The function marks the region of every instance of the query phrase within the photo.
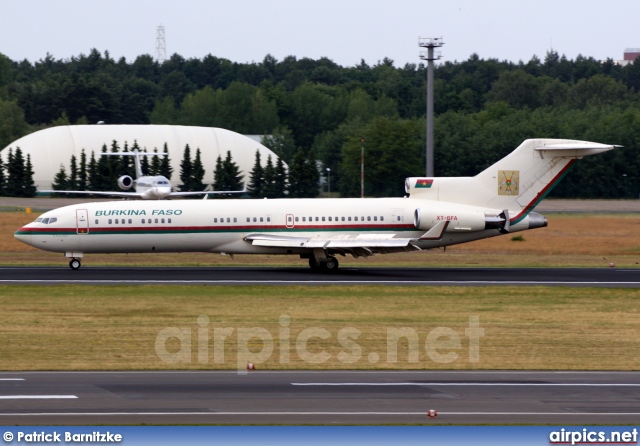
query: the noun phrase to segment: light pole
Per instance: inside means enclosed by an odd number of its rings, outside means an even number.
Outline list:
[[[420,58],[427,61],[427,82],[426,97],[427,101],[426,122],[426,177],[434,177],[433,146],[433,114],[434,70],[434,61],[440,59],[441,55],[434,53],[434,48],[443,47],[442,37],[438,38],[419,38],[419,46],[427,49],[426,54],[421,53]]]
[[[328,166],[326,169],[328,177],[328,196],[330,196],[331,191],[330,174],[331,170]]]

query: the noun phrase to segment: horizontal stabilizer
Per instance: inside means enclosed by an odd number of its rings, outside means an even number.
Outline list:
[[[545,154],[551,154],[552,156],[573,157],[577,158],[587,156],[599,154],[622,146],[604,144],[589,142],[572,142],[568,143],[548,144],[534,147],[534,150],[540,152],[543,158]]]

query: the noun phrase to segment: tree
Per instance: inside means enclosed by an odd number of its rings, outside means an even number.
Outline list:
[[[60,169],[56,175],[55,174],[54,180],[52,184],[52,190],[69,190],[69,184],[67,175],[63,164],[61,164]]]
[[[294,156],[290,165],[288,179],[289,179],[288,190],[290,198],[301,198],[305,197],[304,190],[305,160],[303,151],[300,147]]]
[[[276,198],[275,183],[275,169],[272,160],[271,156],[269,153],[266,166],[264,170],[263,189],[263,197],[270,198]]]
[[[236,163],[232,159],[231,152],[227,151],[226,159],[222,160],[221,156],[218,157],[216,163],[216,167],[214,171],[214,176],[213,189],[217,191],[235,191],[243,189],[242,175]],[[216,198],[225,198],[232,195],[222,196],[225,194],[218,194]]]
[[[238,166],[232,159],[231,151],[227,151],[227,155],[223,163],[223,169],[225,173],[225,177],[228,182],[226,186],[225,190],[234,191],[241,190],[243,187],[242,177],[242,172],[240,171]]]
[[[5,166],[3,162],[2,163],[2,158],[0,158],[0,196],[5,195],[6,185]]]
[[[76,156],[72,154],[70,162],[70,174],[68,179],[68,183],[67,183],[69,190],[78,190],[78,170]]]
[[[140,160],[141,170],[143,175],[150,175],[150,168],[149,157],[145,155],[143,155]],[[147,153],[146,148],[143,153]]]
[[[191,181],[192,176],[193,166],[190,156],[190,148],[188,144],[186,144],[183,154],[183,158],[180,165],[180,180],[182,184],[179,187],[181,191],[190,191]]]
[[[154,155],[152,158],[149,168],[149,174],[152,175],[159,175],[161,170],[161,162],[160,157],[158,154],[157,148],[154,148]]]
[[[275,169],[274,190],[275,194],[275,198],[282,198],[286,196],[287,182],[287,173],[282,158],[278,158]]]
[[[192,172],[190,180],[190,190],[195,191],[201,191],[205,189],[205,185],[203,182],[205,172],[201,158],[201,153],[199,147],[196,150],[196,155],[194,161],[192,165]]]
[[[165,141],[163,152],[165,155],[161,157],[160,169],[159,174],[169,179],[171,179],[173,171],[173,168],[171,167],[170,160],[168,153],[168,147]]]
[[[250,178],[247,190],[249,194],[252,198],[259,198],[263,197],[263,182],[264,170],[261,165],[261,158],[259,150],[256,150],[255,161],[252,171],[250,173]]]
[[[24,173],[24,177],[22,187],[22,196],[27,197],[33,197],[37,194],[37,189],[35,185],[33,177],[34,173],[30,155],[31,154],[27,154],[27,159],[25,168]]]
[[[21,150],[18,146],[14,152],[12,148],[9,148],[9,152],[7,166],[7,185],[6,190],[8,196],[17,197],[21,197],[22,185],[24,181],[24,161]]]
[[[80,164],[78,176],[78,190],[82,191],[86,190],[88,181],[87,176],[87,160],[86,155],[84,147],[81,152],[80,160]]]
[[[115,176],[115,172],[113,169],[113,162],[110,156],[104,156],[107,152],[107,147],[104,143],[102,149],[102,154],[96,163],[95,176],[91,179],[93,188],[94,186],[96,191],[105,191],[114,190],[114,187],[117,187]]]
[[[17,147],[14,153],[10,147],[8,159],[8,177],[6,191],[8,196],[19,197],[34,197],[37,191],[33,179],[33,169],[29,153],[27,156],[26,164],[21,148]]]
[[[313,150],[310,150],[305,163],[303,171],[304,172],[303,179],[303,192],[305,197],[310,198],[314,198],[318,196],[319,192],[319,185],[320,175]]]
[[[95,153],[92,151],[87,171],[87,185],[90,190],[99,190],[100,184],[100,180],[98,177],[98,164],[95,158]]]

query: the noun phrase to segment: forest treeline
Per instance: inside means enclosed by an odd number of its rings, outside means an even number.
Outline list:
[[[45,127],[103,121],[108,124],[164,124],[220,127],[245,134],[270,135],[263,142],[290,165],[313,154],[331,173],[332,188],[344,196],[359,196],[361,143],[365,151],[365,194],[369,196],[397,196],[403,193],[404,177],[424,175],[425,119],[425,65],[411,63],[397,68],[389,58],[370,66],[363,61],[353,67],[343,67],[325,58],[316,60],[287,57],[280,62],[268,54],[261,62],[237,63],[210,55],[200,59],[186,59],[176,54],[161,64],[145,54],[130,62],[93,50],[88,54],[61,61],[49,56],[37,62],[13,61],[0,54],[0,148],[22,136]],[[625,146],[606,154],[588,158],[579,163],[550,195],[556,197],[595,198],[637,197],[640,190],[640,61],[625,66],[581,56],[572,61],[551,50],[543,59],[535,57],[517,63],[481,58],[474,54],[467,61],[438,63],[435,70],[435,176],[472,176],[504,156],[528,138],[559,138],[580,139]]]

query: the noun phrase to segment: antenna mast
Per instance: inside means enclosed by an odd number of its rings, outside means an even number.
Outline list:
[[[165,26],[161,25],[157,27],[156,38],[156,51],[155,53],[156,57],[156,61],[161,64],[166,61],[166,50],[165,31],[164,27]]]

